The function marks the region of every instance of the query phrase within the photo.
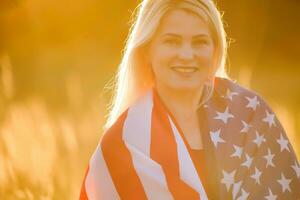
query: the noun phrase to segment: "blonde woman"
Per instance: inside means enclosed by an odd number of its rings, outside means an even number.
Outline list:
[[[104,135],[91,158],[81,191],[80,199],[139,199],[163,200],[176,199],[240,199],[300,199],[300,168],[294,151],[280,123],[269,106],[255,93],[242,87],[228,78],[225,72],[226,48],[227,48],[226,37],[220,14],[212,0],[144,0],[140,5],[125,48],[125,52],[116,77],[115,95],[113,100]]]

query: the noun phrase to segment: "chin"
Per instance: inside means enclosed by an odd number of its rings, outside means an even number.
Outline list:
[[[182,90],[180,91],[187,90],[185,91],[191,90],[195,90],[201,87],[202,86],[198,84],[200,83],[196,84],[191,84],[193,83],[186,84],[188,83],[182,84],[183,83],[179,84],[172,84],[172,88],[175,90]]]

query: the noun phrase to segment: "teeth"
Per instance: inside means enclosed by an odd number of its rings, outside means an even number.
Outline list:
[[[181,67],[177,67],[172,69],[176,70],[175,71],[188,73],[189,72],[194,72],[198,69],[194,68]]]

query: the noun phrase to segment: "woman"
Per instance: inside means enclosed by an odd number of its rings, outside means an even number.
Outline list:
[[[300,199],[300,168],[294,151],[280,123],[271,109],[257,94],[240,86],[227,78],[225,71],[226,47],[226,37],[220,14],[211,0],[144,0],[140,6],[136,20],[131,30],[117,77],[115,95],[109,117],[106,124],[106,131],[90,161],[81,192],[80,199],[228,199]]]

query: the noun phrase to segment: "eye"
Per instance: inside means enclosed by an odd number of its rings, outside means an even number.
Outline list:
[[[210,44],[209,43],[209,41],[207,40],[202,40],[204,39],[200,40],[195,40],[193,43],[194,46],[202,46]]]
[[[170,39],[165,39],[163,42],[168,45],[175,46],[179,45],[180,43],[177,39],[169,38]]]

